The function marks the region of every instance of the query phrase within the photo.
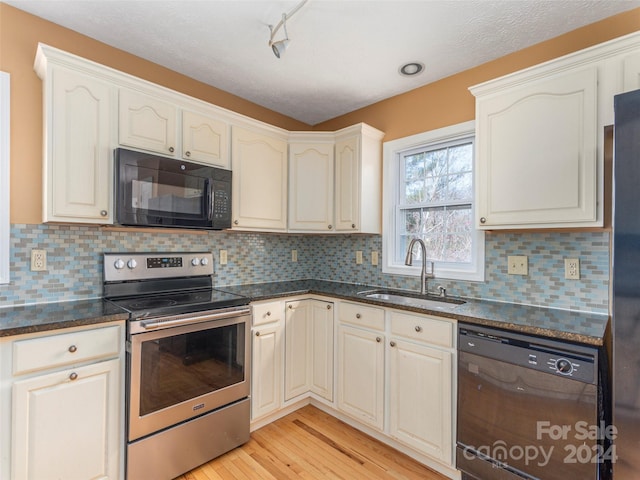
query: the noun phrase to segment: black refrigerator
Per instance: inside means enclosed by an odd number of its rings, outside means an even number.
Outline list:
[[[612,276],[613,386],[613,424],[618,432],[613,440],[617,457],[613,464],[613,480],[640,480],[640,89],[615,96],[614,157]]]

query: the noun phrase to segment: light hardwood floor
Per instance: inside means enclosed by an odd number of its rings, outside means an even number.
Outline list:
[[[312,406],[307,406],[252,433],[248,443],[181,476],[175,480],[257,480],[308,479],[342,479],[346,480],[367,479],[446,480],[443,476]]]

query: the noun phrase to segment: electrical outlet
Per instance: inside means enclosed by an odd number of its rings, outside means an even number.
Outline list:
[[[46,271],[47,269],[46,250],[37,250],[35,249],[31,251],[31,271]]]
[[[565,259],[565,279],[580,279],[580,274],[579,259],[575,258],[576,259]]]
[[[220,265],[226,265],[228,260],[227,251],[228,250],[221,250],[220,249],[219,254]]]
[[[293,262],[297,262],[298,260],[298,254],[297,250],[293,249],[295,250],[291,250],[291,261]]]
[[[528,256],[508,256],[508,274],[513,275],[528,275]]]
[[[371,265],[376,266],[378,265],[379,259],[378,252],[376,251],[372,251],[371,254]]]
[[[356,251],[356,264],[362,264],[363,262],[363,258],[362,251]]]

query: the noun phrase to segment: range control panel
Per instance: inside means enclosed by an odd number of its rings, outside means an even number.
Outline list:
[[[197,252],[193,253],[104,253],[104,280],[108,282],[168,278],[212,275],[214,271],[213,253],[209,252]]]

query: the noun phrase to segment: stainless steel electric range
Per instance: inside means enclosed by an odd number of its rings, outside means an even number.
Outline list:
[[[126,342],[126,475],[128,480],[171,479],[248,441],[249,435],[250,350],[249,346],[250,310],[248,298],[212,288],[213,256],[208,252],[190,253],[104,253],[104,297],[129,312]]]

